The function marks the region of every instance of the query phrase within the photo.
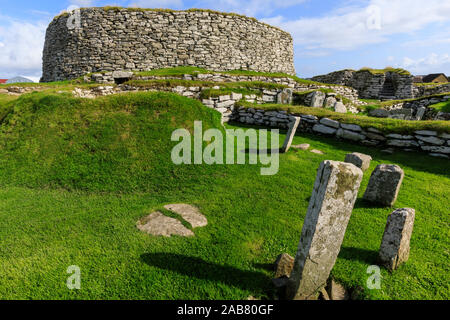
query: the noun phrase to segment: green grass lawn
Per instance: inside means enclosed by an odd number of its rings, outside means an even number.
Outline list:
[[[430,108],[433,108],[437,110],[438,111],[450,113],[450,100],[446,100],[448,101],[443,102],[433,105],[430,106]]]
[[[36,93],[19,98],[0,126],[0,299],[245,299],[250,295],[260,298],[272,298],[270,265],[281,252],[295,254],[319,163],[326,159],[343,161],[346,153],[356,151],[371,154],[374,160],[362,183],[360,198],[367,185],[371,171],[380,163],[400,164],[406,174],[396,207],[416,208],[416,221],[412,239],[410,261],[391,274],[383,270],[382,290],[363,290],[362,299],[449,299],[449,215],[450,174],[448,160],[401,152],[391,155],[348,143],[306,135],[295,137],[294,144],[307,143],[326,154],[319,155],[304,151],[291,151],[280,156],[280,170],[276,176],[261,176],[259,165],[176,166],[171,163],[170,150],[175,143],[170,141],[171,129],[183,127],[192,130],[193,120],[202,120],[205,128],[220,127],[220,115],[193,100],[166,93],[144,93],[105,97],[95,100],[75,99],[68,96]],[[394,209],[371,207],[359,199],[354,209],[341,251],[332,275],[349,288],[365,287],[367,266],[375,264],[387,217]],[[194,238],[158,238],[141,233],[135,226],[137,220],[166,204],[182,202],[197,205],[210,221],[207,227],[194,230]],[[66,288],[67,268],[72,265],[81,267],[81,290],[70,291]]]

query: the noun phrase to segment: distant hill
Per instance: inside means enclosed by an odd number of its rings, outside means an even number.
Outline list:
[[[7,80],[6,83],[6,84],[21,83],[32,83],[35,82],[29,79],[24,77],[19,76]]]

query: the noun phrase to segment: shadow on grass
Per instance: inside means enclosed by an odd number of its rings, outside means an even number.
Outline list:
[[[339,258],[341,258],[352,261],[357,261],[365,263],[370,265],[374,265],[377,264],[378,258],[378,253],[377,251],[358,248],[350,247],[342,247],[340,252],[339,254]]]
[[[242,270],[231,266],[225,266],[204,261],[203,259],[170,253],[148,253],[141,255],[141,260],[150,266],[171,271],[194,278],[218,282],[245,290],[260,292],[266,291],[269,287],[271,279],[261,272],[249,271]]]
[[[264,152],[268,155],[274,154],[278,154],[282,153],[281,150],[282,149],[252,149],[248,148],[246,149],[240,150],[241,153],[252,154],[260,154],[263,152]]]
[[[367,209],[386,209],[388,212],[391,208],[393,211],[393,208],[378,204],[370,202],[361,198],[358,198],[356,202],[354,208]]]

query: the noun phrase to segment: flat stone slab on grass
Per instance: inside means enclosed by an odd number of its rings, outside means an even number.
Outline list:
[[[163,207],[168,210],[169,210],[178,214],[185,220],[190,223],[193,228],[202,227],[208,226],[208,222],[206,217],[202,214],[200,212],[196,207],[186,204],[170,204]]]
[[[299,145],[293,145],[292,147],[293,149],[308,150],[310,148],[310,144],[301,144]]]
[[[316,149],[314,149],[310,151],[312,153],[322,155],[325,153],[321,151]]]
[[[142,231],[149,234],[156,236],[160,236],[169,237],[175,235],[186,237],[194,236],[194,233],[188,229],[178,220],[164,215],[160,212],[155,212],[144,218],[137,222],[137,228]]]

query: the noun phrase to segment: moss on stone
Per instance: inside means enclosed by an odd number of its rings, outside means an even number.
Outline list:
[[[374,75],[379,74],[384,74],[388,72],[399,73],[397,74],[404,75],[410,75],[412,74],[408,71],[404,69],[400,68],[387,67],[383,69],[376,69],[365,67],[357,71],[358,72],[369,72]]]

